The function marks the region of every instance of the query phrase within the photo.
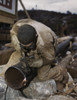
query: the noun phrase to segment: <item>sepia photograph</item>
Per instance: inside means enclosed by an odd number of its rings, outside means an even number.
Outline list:
[[[0,100],[77,100],[77,0],[0,0]]]

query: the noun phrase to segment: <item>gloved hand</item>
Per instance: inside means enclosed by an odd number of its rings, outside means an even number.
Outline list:
[[[64,67],[60,65],[57,66],[53,68],[51,68],[50,72],[49,70],[48,78],[51,78],[55,80],[56,81],[58,81],[64,84],[66,84],[68,81],[69,76],[68,78],[68,76],[67,69]]]
[[[31,67],[37,67],[38,68],[42,66],[43,64],[43,60],[41,59],[37,59],[39,60],[35,60],[30,66]]]

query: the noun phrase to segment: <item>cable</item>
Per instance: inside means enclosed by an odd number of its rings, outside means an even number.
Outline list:
[[[4,100],[6,100],[6,96],[8,88],[8,84],[6,88]]]

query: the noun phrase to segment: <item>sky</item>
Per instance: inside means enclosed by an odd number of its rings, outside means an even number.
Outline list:
[[[35,9],[39,10],[37,9],[44,10],[53,11],[67,13],[65,12],[69,11],[73,13],[77,13],[77,0],[22,0],[22,3],[23,1],[25,8],[28,10]],[[18,10],[22,9],[21,10],[23,9],[21,5],[20,4],[19,2],[18,5]]]

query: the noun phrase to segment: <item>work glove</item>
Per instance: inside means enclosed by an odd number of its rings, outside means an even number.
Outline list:
[[[60,65],[59,65],[55,67],[50,69],[48,76],[49,80],[51,78],[55,80],[56,81],[58,81],[64,84],[66,84],[68,81],[68,76],[67,69],[64,67]]]
[[[35,60],[31,65],[30,63],[30,67],[34,67],[38,68],[42,66],[43,64],[43,60],[41,59],[37,59],[39,60]]]

